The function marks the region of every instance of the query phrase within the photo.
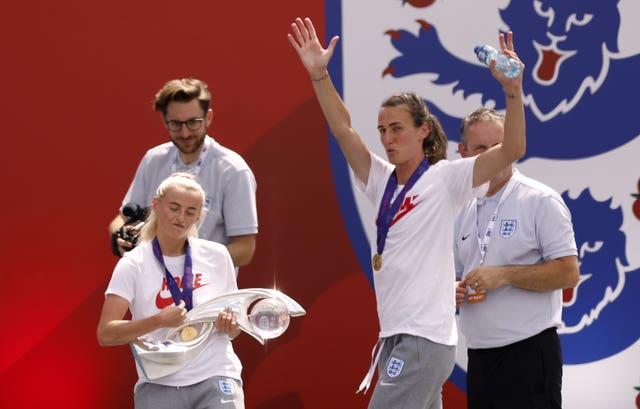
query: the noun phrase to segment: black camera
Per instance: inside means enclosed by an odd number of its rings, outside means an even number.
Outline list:
[[[128,251],[134,248],[137,244],[138,239],[140,235],[140,230],[146,222],[150,209],[141,206],[135,203],[128,203],[123,207],[122,212],[127,218],[125,224],[119,229],[112,234],[111,241],[112,251],[114,255],[121,257],[120,251],[117,243],[117,239],[120,238],[132,244],[131,248],[125,249]]]

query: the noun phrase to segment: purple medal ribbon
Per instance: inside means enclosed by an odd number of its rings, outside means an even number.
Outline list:
[[[381,201],[377,219],[377,254],[382,255],[384,248],[388,232],[394,218],[404,200],[405,195],[421,176],[429,167],[429,163],[425,157],[411,176],[392,204],[391,199],[398,185],[397,180],[397,175],[395,169],[391,174],[388,181]]]
[[[167,284],[173,298],[175,305],[179,305],[180,301],[184,299],[186,311],[191,310],[193,305],[192,300],[193,281],[192,274],[192,261],[190,251],[189,241],[187,240],[186,252],[185,253],[184,272],[182,280],[183,286],[183,290],[181,291],[176,281],[165,265],[162,252],[157,237],[154,237],[152,244],[153,252],[155,257],[164,268]]]

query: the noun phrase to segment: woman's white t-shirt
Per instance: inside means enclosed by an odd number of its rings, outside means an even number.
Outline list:
[[[117,264],[105,294],[114,294],[127,299],[133,320],[157,314],[160,310],[173,302],[166,280],[164,269],[154,256],[151,243],[147,241],[142,243],[122,257]],[[234,266],[227,248],[221,244],[201,239],[189,238],[194,283],[193,288],[193,307],[226,292],[237,290]],[[233,349],[230,339],[226,334],[212,332],[199,356],[187,366],[173,374],[153,380],[153,383],[171,386],[182,386],[191,385],[214,376],[224,376],[241,380],[241,364]],[[182,280],[185,256],[163,258],[166,266],[175,279],[180,279],[180,287],[182,291]],[[161,328],[147,335],[152,338],[163,339],[169,329]],[[139,379],[136,386],[147,381],[140,367],[136,364]]]
[[[455,219],[464,204],[470,199],[485,195],[488,183],[473,189],[473,170],[475,161],[474,157],[451,161],[441,160],[427,170],[407,192],[388,232],[382,258],[382,268],[378,271],[373,271],[381,338],[399,334],[408,334],[423,337],[440,344],[455,345],[457,341],[457,331],[455,321],[455,280],[453,250],[453,233]],[[357,186],[378,209],[388,180],[395,166],[372,153],[368,184]],[[375,236],[371,242],[372,257],[376,252]]]

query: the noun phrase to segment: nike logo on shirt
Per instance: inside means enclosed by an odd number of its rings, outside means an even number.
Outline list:
[[[392,226],[412,210],[419,204],[421,203],[421,200],[418,200],[419,195],[415,195],[410,197],[406,197],[400,207],[397,213],[391,222],[391,226]]]
[[[174,303],[174,301],[170,293],[165,277],[163,281],[162,287],[156,296],[156,306],[158,309],[162,309]],[[194,277],[194,282],[193,291],[209,283],[201,283],[201,278],[202,274],[196,274],[196,277]],[[179,286],[180,290],[182,289],[181,277],[176,277],[175,279]],[[162,296],[164,292],[165,296]]]

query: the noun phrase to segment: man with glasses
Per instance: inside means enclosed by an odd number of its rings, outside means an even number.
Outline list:
[[[119,213],[109,225],[109,230],[112,236],[112,250],[120,255],[134,247],[135,241],[123,239],[123,230],[130,234],[131,226],[124,226],[130,218],[126,210],[133,204],[142,208],[148,207],[159,184],[174,172],[186,172],[194,174],[206,193],[206,203],[199,227],[199,237],[226,244],[236,267],[248,265],[253,257],[258,226],[255,194],[256,182],[251,169],[239,154],[221,145],[207,134],[207,129],[212,121],[213,113],[210,107],[211,95],[205,83],[197,79],[176,79],[166,83],[155,97],[154,110],[161,112],[171,140],[147,151],[139,165]]]

